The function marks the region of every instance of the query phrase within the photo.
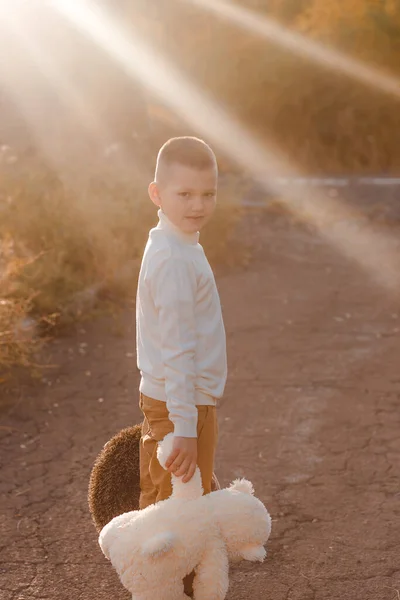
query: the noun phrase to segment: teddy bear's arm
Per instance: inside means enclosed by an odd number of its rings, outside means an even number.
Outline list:
[[[229,583],[229,579],[228,575],[229,571],[228,557],[225,545],[222,540],[214,538],[207,546],[202,559],[196,569],[196,574],[193,584],[195,600],[224,600],[228,591]]]

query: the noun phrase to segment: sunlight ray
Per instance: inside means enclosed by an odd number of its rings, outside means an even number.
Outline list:
[[[310,39],[299,33],[286,28],[274,20],[256,12],[240,6],[227,0],[188,0],[191,4],[196,5],[213,13],[219,17],[237,25],[237,26],[272,42],[291,51],[296,55],[301,55],[312,61],[328,68],[345,74],[355,80],[393,96],[400,98],[400,82],[398,78],[383,72],[359,60],[347,56],[342,52]]]
[[[18,87],[21,83],[21,79],[28,76],[27,70],[29,69],[29,77],[33,77],[35,73],[39,73],[45,80],[48,87],[54,91],[62,105],[71,112],[79,119],[81,127],[95,137],[99,137],[102,130],[102,125],[94,116],[83,96],[75,86],[68,81],[60,69],[55,59],[39,40],[37,35],[28,23],[19,18],[18,13],[10,12],[2,14],[3,21],[2,25],[7,27],[7,33],[12,36],[13,41],[23,53],[24,61],[28,66],[19,73],[15,65],[4,73],[2,79],[5,85],[9,82],[14,89],[12,94],[18,97]],[[29,102],[29,97],[17,99],[25,105]],[[17,73],[10,73],[15,69]]]
[[[281,150],[271,144],[266,144],[249,133],[243,125],[202,91],[198,90],[181,72],[164,57],[157,54],[136,33],[127,35],[113,20],[111,16],[89,2],[68,0],[52,0],[52,5],[60,11],[80,29],[100,45],[134,77],[139,79],[192,127],[249,173],[267,189],[271,189],[271,177],[282,175],[301,176],[299,169],[285,157]],[[400,286],[400,271],[395,239],[387,235],[383,236],[365,225],[355,228],[350,219],[350,212],[343,203],[326,197],[309,188],[289,189],[285,197],[281,196],[282,190],[277,187],[276,192],[287,209],[315,227],[321,235],[348,258],[353,260],[377,282],[388,290],[398,291]]]

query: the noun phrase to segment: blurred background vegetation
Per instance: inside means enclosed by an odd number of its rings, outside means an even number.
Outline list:
[[[0,31],[3,48],[0,65],[0,367],[31,363],[39,344],[37,334],[92,312],[99,299],[134,298],[138,264],[149,229],[156,222],[155,210],[146,197],[158,148],[170,135],[199,134],[184,121],[89,38],[47,5],[16,1],[11,11],[4,0],[0,1]],[[250,132],[282,149],[300,169],[313,175],[372,174],[399,174],[398,134],[400,117],[398,96],[384,93],[321,63],[224,18],[207,8],[208,3],[173,0],[102,0],[96,3],[107,8],[125,31],[139,32],[157,52],[174,64],[191,81],[235,115]],[[235,3],[225,2],[221,5],[245,9],[250,17],[280,25],[283,31],[298,33],[387,74],[398,77],[400,69],[400,1],[390,0],[244,0]],[[201,239],[213,262],[240,259],[232,250],[231,236],[240,214],[241,189],[229,174],[240,174],[240,168],[216,148],[223,176],[217,217]]]

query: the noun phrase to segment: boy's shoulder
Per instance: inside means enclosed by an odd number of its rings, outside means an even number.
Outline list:
[[[157,228],[150,229],[150,231],[144,254],[148,260],[153,260],[156,256],[159,261],[161,254],[164,261],[171,259],[189,261],[200,253],[205,253],[200,243],[191,245],[183,244],[172,235],[166,235],[165,232]]]
[[[146,266],[147,274],[150,275],[164,266],[168,267],[172,263],[177,264],[192,263],[192,258],[191,253],[187,251],[188,249],[178,244],[174,244],[174,240],[164,235],[159,235],[156,230],[153,236],[151,231],[143,256],[142,264]]]
[[[179,253],[179,248],[174,244],[172,239],[157,228],[150,230],[150,231],[144,254],[148,257],[149,260],[160,255],[162,255],[166,258],[170,257]]]

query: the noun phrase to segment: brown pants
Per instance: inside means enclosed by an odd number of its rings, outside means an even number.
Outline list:
[[[152,504],[168,498],[172,494],[171,474],[162,468],[157,459],[157,443],[174,430],[165,402],[156,400],[140,394],[140,408],[144,416],[140,449],[140,485],[141,489],[140,504],[140,510]],[[198,412],[197,438],[198,442],[198,457],[197,462],[201,475],[204,494],[209,494],[211,490],[215,452],[218,434],[218,427],[215,406],[202,406],[197,406]]]

